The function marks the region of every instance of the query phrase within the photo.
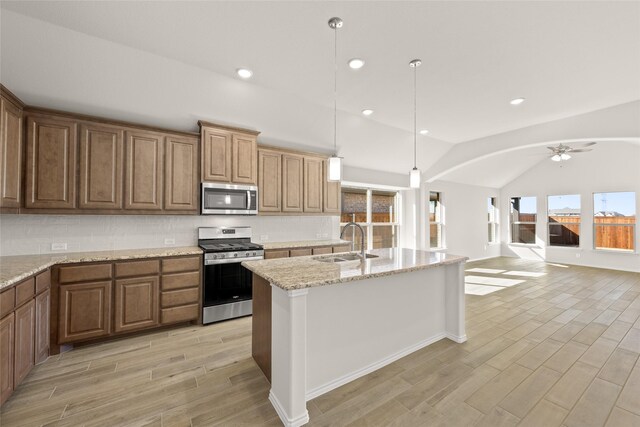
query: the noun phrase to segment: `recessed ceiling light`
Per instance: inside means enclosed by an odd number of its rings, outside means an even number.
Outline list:
[[[366,116],[370,116],[374,111],[370,109],[364,109],[363,111],[362,109],[362,114]]]
[[[427,135],[429,132],[429,130],[423,129],[424,130],[420,130],[420,134],[423,135]]]
[[[236,71],[238,76],[244,79],[248,79],[248,78],[252,77],[253,73],[251,70],[243,68],[240,68]]]
[[[510,101],[511,106],[512,105],[518,105],[522,104],[525,100],[525,98],[516,98]]]
[[[348,61],[348,63],[349,67],[353,69],[359,69],[363,67],[365,63],[365,61],[359,58],[354,58]]]

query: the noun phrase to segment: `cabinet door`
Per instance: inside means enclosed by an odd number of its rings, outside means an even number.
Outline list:
[[[323,212],[323,183],[324,179],[323,166],[323,160],[318,158],[310,157],[304,157],[304,212]]]
[[[80,129],[80,173],[79,186],[80,194],[79,207],[90,209],[122,209],[123,144],[125,134],[119,127],[96,124],[81,124]]]
[[[165,162],[166,166],[165,171],[165,195],[164,208],[167,210],[190,210],[196,212],[198,211],[198,189],[199,185],[198,168],[198,142],[195,138],[168,136],[165,143],[166,148]]]
[[[227,131],[203,127],[202,132],[202,181],[230,182],[232,177],[231,168],[232,170],[232,134]]]
[[[28,116],[27,121],[27,146],[25,208],[58,209],[71,209],[76,207],[77,126],[75,122],[47,116]]]
[[[1,97],[0,104],[0,207],[16,208],[20,207],[22,152],[22,110],[17,107],[12,103]]]
[[[334,182],[330,182],[327,180],[326,161],[323,164],[324,183],[323,200],[323,212],[328,213],[333,213],[340,214],[341,210],[341,185],[339,181]]]
[[[15,321],[14,376],[14,388],[20,384],[30,371],[34,364],[35,334],[35,302],[32,300],[15,311]]]
[[[0,405],[4,403],[11,394],[14,387],[14,344],[15,340],[14,335],[15,322],[14,313],[12,313],[0,320]]]
[[[125,189],[125,209],[136,210],[162,210],[163,168],[163,135],[153,132],[133,131],[126,133],[126,166]]]
[[[158,276],[136,278],[115,280],[115,318],[114,331],[117,333],[152,327],[159,324],[159,300],[160,284]]]
[[[233,134],[232,137],[232,182],[236,183],[257,185],[257,148],[256,137],[251,135]]]
[[[49,289],[35,297],[35,313],[36,317],[35,330],[35,363],[37,364],[46,360],[49,356],[50,320],[50,291]]]
[[[298,155],[290,154],[282,154],[282,212],[303,212],[303,157]]]
[[[282,156],[279,152],[267,150],[258,150],[259,165],[258,170],[258,197],[259,201],[258,212],[281,212],[282,188]]]
[[[102,282],[82,283],[59,286],[59,335],[58,344],[89,339],[109,335],[110,331],[111,305],[111,280]]]

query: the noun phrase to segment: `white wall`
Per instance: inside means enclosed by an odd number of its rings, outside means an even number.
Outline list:
[[[473,260],[495,257],[500,255],[500,244],[488,244],[487,227],[487,198],[492,197],[499,197],[499,189],[441,181],[437,181],[423,186],[421,209],[422,220],[420,224],[425,224],[426,229],[420,233],[423,237],[419,246],[427,250],[429,246],[428,207],[429,191],[442,192],[442,203],[444,210],[444,238],[447,253],[466,256]]]
[[[569,161],[560,163],[544,160],[501,189],[500,193],[502,256],[515,256],[552,262],[574,264],[633,271],[640,271],[640,256],[637,249],[640,244],[640,233],[636,225],[636,254],[616,253],[593,249],[593,192],[636,191],[636,217],[640,211],[640,146],[632,143],[608,143],[595,146],[594,152],[577,154]],[[546,221],[547,195],[581,194],[581,227],[580,248],[547,247],[547,226]],[[537,196],[536,245],[514,245],[509,243],[509,227],[508,222],[509,198],[519,196]]]
[[[238,226],[247,225],[252,227],[254,241],[280,241],[330,239],[337,238],[339,231],[339,216],[333,216],[193,216],[135,216],[53,215],[1,215],[0,220],[0,256],[30,254],[51,253],[51,243],[67,243],[67,252],[143,248],[154,248],[166,246],[188,246],[197,244],[197,228],[209,226]],[[174,244],[168,245],[164,243],[167,238],[176,240]]]

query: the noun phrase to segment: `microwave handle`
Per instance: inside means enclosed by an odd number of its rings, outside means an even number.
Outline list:
[[[247,209],[251,209],[251,191],[247,190],[247,205]]]

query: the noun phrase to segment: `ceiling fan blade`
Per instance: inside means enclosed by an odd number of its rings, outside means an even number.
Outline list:
[[[555,153],[557,151],[558,147],[548,147],[550,146],[546,147],[548,149],[554,152]]]
[[[598,143],[596,142],[591,142],[583,144],[582,144],[577,147],[587,147],[592,146]]]
[[[594,151],[591,149],[571,149],[570,152],[573,153],[585,152]]]

